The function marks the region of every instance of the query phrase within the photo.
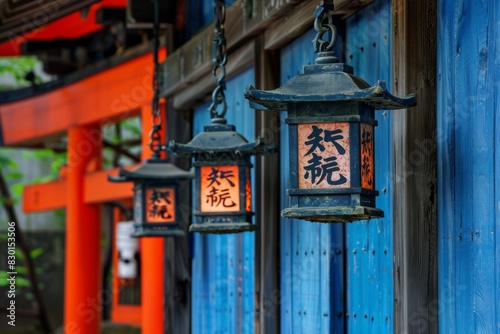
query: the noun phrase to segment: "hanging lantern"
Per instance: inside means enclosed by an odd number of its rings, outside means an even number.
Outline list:
[[[180,182],[191,179],[195,176],[191,172],[185,171],[160,158],[161,154],[166,148],[161,141],[161,118],[159,102],[158,70],[159,66],[158,56],[159,52],[159,8],[158,0],[154,0],[153,4],[154,12],[154,53],[154,63],[153,88],[154,94],[152,102],[152,128],[149,134],[150,138],[149,147],[152,153],[151,159],[145,160],[141,166],[131,171],[120,169],[118,177],[109,176],[108,180],[112,182],[134,182],[134,223],[135,232],[131,235],[136,237],[159,236],[163,237],[172,236],[184,236],[184,232],[180,227],[181,216],[179,211],[178,194]]]
[[[204,127],[204,132],[200,133],[189,144],[170,143],[169,149],[182,156],[194,157],[193,165],[195,169],[194,209],[195,223],[189,227],[190,232],[210,233],[233,233],[255,230],[252,223],[251,184],[250,176],[252,165],[250,159],[252,155],[270,153],[274,148],[264,146],[260,138],[250,143],[240,134],[235,131],[234,125],[221,124],[214,123]]]
[[[251,86],[245,90],[245,96],[253,109],[287,111],[288,117],[285,122],[289,125],[290,179],[291,188],[287,192],[290,197],[290,207],[283,210],[281,216],[288,218],[294,218],[318,222],[349,222],[385,216],[383,211],[375,207],[375,197],[379,194],[375,189],[374,128],[377,124],[374,115],[374,109],[400,109],[417,105],[414,94],[404,98],[395,97],[388,92],[383,81],[378,81],[373,87],[353,74],[353,68],[346,64],[339,63],[332,50],[336,40],[336,30],[332,23],[333,0],[322,2],[315,11],[315,28],[318,33],[314,41],[318,55],[315,64],[304,66],[303,72],[275,90],[267,91],[258,90]],[[323,40],[323,35],[328,32],[330,40]]]
[[[136,237],[153,236],[183,236],[184,232],[180,227],[181,215],[179,211],[178,192],[180,182],[188,180],[194,177],[192,173],[183,170],[164,160],[146,160],[141,166],[134,170],[130,171],[121,169],[117,177],[109,176],[108,180],[112,182],[134,182],[134,226],[135,230],[132,236]]]
[[[234,233],[255,230],[252,220],[251,189],[250,175],[252,166],[250,159],[252,155],[269,153],[275,151],[275,147],[266,147],[260,137],[250,143],[240,134],[236,132],[235,126],[226,124],[225,114],[227,109],[224,92],[225,88],[225,66],[227,61],[226,46],[224,31],[225,14],[224,1],[216,0],[214,4],[215,24],[214,51],[214,65],[213,74],[217,83],[212,95],[212,104],[209,109],[212,119],[211,124],[204,127],[204,132],[200,133],[187,144],[181,144],[170,141],[169,150],[178,155],[189,157],[194,157],[195,176],[195,190],[194,209],[195,223],[188,228],[192,232],[207,233]]]

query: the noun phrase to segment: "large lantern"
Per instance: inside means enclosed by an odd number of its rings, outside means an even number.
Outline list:
[[[146,160],[141,166],[134,170],[130,171],[121,168],[118,177],[109,176],[108,180],[112,182],[134,182],[134,226],[135,230],[132,236],[136,237],[155,236],[183,236],[184,232],[180,227],[181,214],[179,210],[178,193],[180,182],[188,180],[194,177],[194,174],[183,170],[164,160]]]
[[[318,32],[315,42],[318,55],[315,64],[304,66],[303,73],[296,76],[279,88],[269,91],[258,90],[250,86],[245,91],[245,97],[250,100],[251,107],[262,110],[286,110],[288,117],[286,121],[290,130],[289,142],[290,156],[290,207],[282,211],[282,217],[302,219],[317,222],[348,222],[379,217],[383,217],[383,211],[375,207],[375,198],[378,194],[375,187],[374,128],[377,124],[374,115],[374,109],[401,109],[416,105],[416,99],[414,95],[403,98],[395,97],[388,92],[383,81],[378,81],[373,87],[353,74],[353,67],[338,62],[332,50],[335,43],[336,31],[331,19],[334,1],[323,1],[315,11],[316,17],[315,28]],[[330,42],[321,39],[325,32],[330,32]]]

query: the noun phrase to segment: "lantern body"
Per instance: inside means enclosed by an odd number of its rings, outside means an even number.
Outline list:
[[[190,231],[196,232],[215,233],[227,233],[249,231],[255,230],[252,223],[251,188],[250,174],[251,170],[250,157],[244,159],[236,159],[229,161],[217,159],[210,161],[201,159],[194,162],[196,176],[195,177],[195,197],[194,210],[195,224],[190,226]]]
[[[375,197],[379,194],[375,189],[374,129],[377,123],[374,118],[374,109],[400,109],[415,105],[416,100],[414,95],[399,99],[387,92],[384,82],[380,81],[373,87],[360,78],[353,75],[353,68],[349,65],[338,63],[332,52],[320,52],[315,65],[306,65],[302,74],[293,78],[280,88],[269,91],[258,90],[251,86],[245,90],[245,97],[250,100],[250,106],[255,109],[266,110],[285,110],[288,114],[286,121],[290,128],[289,144],[290,158],[290,181],[291,187],[287,192],[290,197],[290,207],[282,211],[282,217],[302,219],[317,222],[349,222],[379,217],[383,217],[384,213],[375,207]]]
[[[134,182],[134,200],[134,226],[135,230],[132,236],[137,237],[150,237],[182,236],[185,234],[181,227],[180,203],[178,203],[180,182],[191,179],[195,176],[190,172],[185,171],[166,161],[162,160],[146,160],[141,166],[134,170],[130,171],[121,169],[117,177],[107,177],[110,182]]]
[[[133,235],[137,237],[144,236],[163,236],[161,235],[181,236],[184,234],[176,217],[180,217],[177,201],[179,184],[176,182],[171,182],[147,180],[148,181],[136,182],[134,186],[134,223],[135,231]]]
[[[283,211],[282,216],[321,222],[330,222],[332,218],[337,222],[342,222],[383,216],[383,212],[375,207],[375,196],[379,195],[375,188],[374,170],[375,166],[374,155],[374,109],[359,102],[344,102],[340,103],[324,102],[288,104],[288,117],[286,121],[290,128],[289,144],[290,154],[290,182],[291,188],[287,190],[290,197],[290,208]]]

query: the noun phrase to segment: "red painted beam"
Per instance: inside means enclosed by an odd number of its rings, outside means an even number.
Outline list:
[[[91,6],[88,15],[83,18],[79,12],[74,12],[62,18],[55,20],[40,28],[26,33],[22,35],[14,36],[8,41],[0,44],[0,56],[17,56],[21,54],[20,44],[26,41],[34,41],[60,39],[76,39],[97,31],[104,28],[104,26],[96,23],[96,11],[100,8],[104,7],[125,8],[127,5],[127,0],[104,0]],[[29,25],[27,25],[26,29],[29,29]]]
[[[67,183],[65,179],[55,181],[37,184],[28,185],[24,187],[22,199],[22,208],[24,213],[33,213],[66,208],[67,202]],[[84,199],[86,204],[94,204],[132,198],[133,193],[132,190],[133,184],[128,182],[124,183],[108,183],[107,178],[110,175],[116,176],[120,170],[116,169],[87,173],[85,176]],[[126,169],[132,169],[137,167],[137,165],[126,167]]]
[[[152,53],[148,53],[70,85],[63,87],[51,92],[20,101],[0,105],[0,116],[3,126],[2,132],[5,146],[13,146],[28,145],[40,142],[55,135],[64,135],[69,128],[93,123],[104,124],[127,118],[136,114],[142,105],[152,100],[152,80],[153,62]],[[166,51],[162,49],[161,59],[165,59]]]

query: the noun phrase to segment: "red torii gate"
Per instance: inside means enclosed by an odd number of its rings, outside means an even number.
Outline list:
[[[118,170],[101,171],[102,140],[101,131],[102,125],[140,114],[142,118],[142,158],[149,158],[150,154],[148,133],[151,122],[151,105],[152,93],[151,84],[153,64],[152,54],[148,53],[89,77],[45,94],[0,106],[0,115],[3,126],[3,137],[5,146],[28,146],[68,133],[68,165],[62,180],[26,186],[23,193],[23,210],[28,213],[67,208],[64,308],[64,319],[65,333],[95,334],[100,332],[100,310],[90,314],[95,308],[95,300],[101,298],[101,271],[100,250],[101,232],[100,203],[132,198],[132,183],[112,184],[107,182],[107,175],[117,175]],[[141,316],[134,314],[134,310],[129,310],[127,317],[142,323],[142,332],[148,334],[163,333],[163,298],[164,294],[163,275],[164,238],[141,238],[141,303]],[[160,57],[165,58],[166,53],[164,48]]]

